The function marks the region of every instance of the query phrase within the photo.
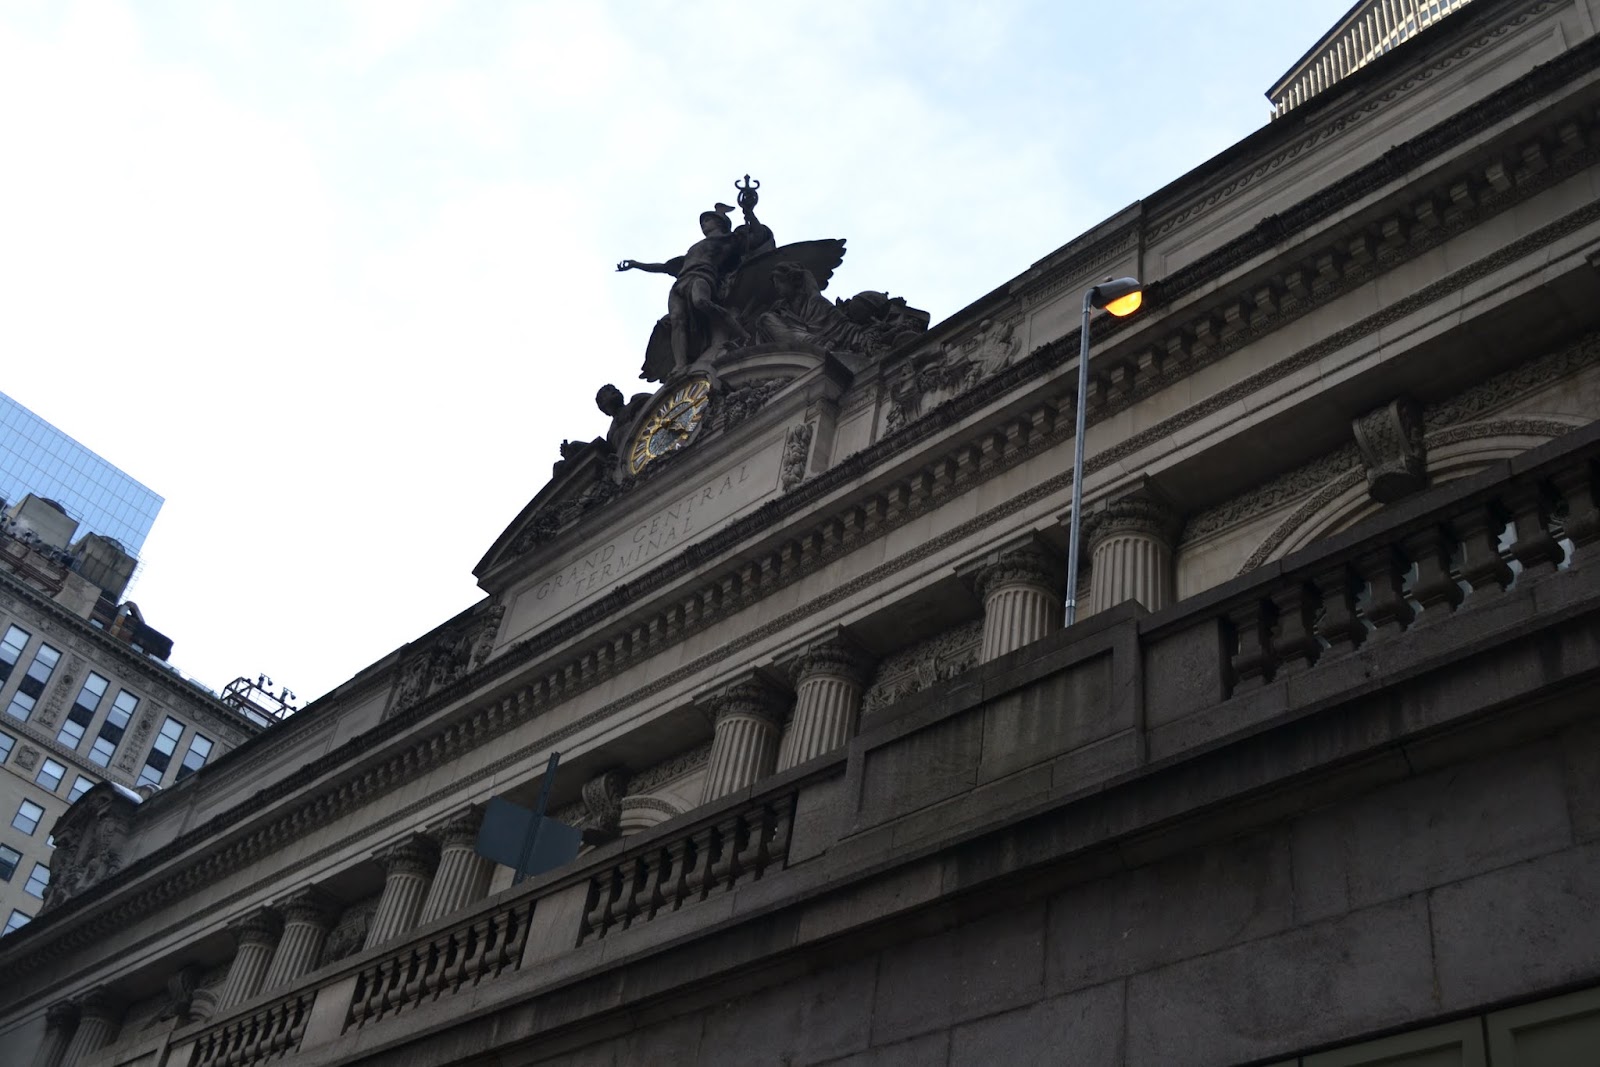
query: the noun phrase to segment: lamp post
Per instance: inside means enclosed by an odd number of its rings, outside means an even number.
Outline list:
[[[1142,302],[1142,284],[1133,277],[1109,278],[1088,290],[1084,296],[1080,337],[1080,354],[1078,376],[1076,422],[1065,615],[1065,625],[1070,626],[1075,622],[1080,554],[1081,515],[1090,337],[1091,310],[1102,309],[1121,318],[1136,311]]]

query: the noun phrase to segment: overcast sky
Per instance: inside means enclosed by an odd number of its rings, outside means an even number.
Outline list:
[[[1347,0],[754,3],[435,0],[0,1],[0,388],[165,496],[133,595],[151,623],[175,639],[174,664],[211,687],[265,671],[309,700],[480,598],[470,569],[547,478],[560,440],[604,433],[592,395],[607,380],[633,392],[650,327],[665,308],[667,278],[613,271],[617,259],[674,257],[699,236],[696,218],[747,172],[762,180],[760,214],[781,242],[845,236],[850,249],[829,293],[884,288],[943,319],[1112,213],[1163,186],[1268,121],[1263,91],[1348,8]]]

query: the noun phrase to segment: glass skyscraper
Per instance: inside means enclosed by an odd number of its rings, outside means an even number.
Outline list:
[[[165,499],[8,396],[0,392],[0,494],[10,506],[29,493],[56,501],[79,523],[78,536],[91,532],[116,539],[130,555],[137,556]]]

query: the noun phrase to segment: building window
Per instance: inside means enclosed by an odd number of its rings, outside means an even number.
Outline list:
[[[75,780],[67,799],[70,803],[74,802],[86,792],[93,787],[94,783],[92,780],[82,775],[78,775]]]
[[[11,823],[12,827],[17,829],[30,836],[34,833],[44,815],[44,809],[33,801],[23,800]]]
[[[13,909],[6,923],[4,930],[0,932],[0,937],[10,933],[24,925],[31,920],[31,916],[17,909]]]
[[[15,744],[15,738],[8,734],[0,731],[0,763],[4,763],[9,756]]]
[[[15,625],[9,627],[4,638],[0,643],[0,685],[4,684],[9,678],[31,635]]]
[[[204,736],[197,733],[192,737],[189,745],[180,767],[175,777],[175,781],[181,780],[201,768],[206,763],[213,748],[213,742]]]
[[[49,869],[46,865],[36,862],[24,889],[25,892],[42,900],[44,896],[45,889],[49,882]]]
[[[58,735],[58,742],[75,750],[79,747],[97,711],[108,686],[108,680],[91,671],[84,683]]]
[[[35,783],[53,793],[57,790],[66,772],[66,767],[54,759],[45,758],[35,778]]]
[[[60,658],[59,651],[46,644],[40,646],[7,709],[10,714],[22,720],[27,720],[44,688],[49,681]]]
[[[22,858],[21,853],[11,847],[0,845],[0,881],[10,882]]]
[[[90,760],[103,767],[108,766],[121,740],[127,725],[138,705],[139,699],[125,690],[121,690],[101,726],[99,733],[88,754]]]
[[[164,722],[137,780],[137,785],[159,786],[165,774],[184,728],[182,723],[168,716]]]

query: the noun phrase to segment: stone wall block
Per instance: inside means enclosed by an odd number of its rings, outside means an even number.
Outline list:
[[[949,1067],[995,1067],[1053,1061],[1087,1065],[1121,1064],[1124,1052],[1125,983],[1118,982],[1046,1000],[1024,1008],[992,1016],[952,1029]]]
[[[1117,720],[1110,702],[1112,654],[1107,652],[993,700],[984,710],[984,735],[979,781],[988,781],[1060,755],[1131,724]]]
[[[1294,923],[1290,852],[1287,833],[1277,832],[1234,838],[1130,871],[1073,887],[1050,899],[1047,932],[1047,986],[1051,993],[1067,992],[1174,963],[1287,930]]]
[[[1591,982],[1600,971],[1600,845],[1589,844],[1505,868],[1439,888],[1430,895],[1441,1008],[1451,1011],[1529,995],[1568,983]]]
[[[1401,897],[1566,847],[1572,841],[1560,752],[1552,744],[1541,744],[1462,765],[1458,764],[1376,790],[1350,802],[1320,810],[1295,821],[1291,829],[1296,916],[1305,922]]]
[[[872,1017],[872,1043],[886,1043],[1034,1002],[1043,995],[1045,910],[1042,902],[994,913],[943,932],[883,951]]]
[[[1439,1012],[1433,989],[1432,953],[1425,900],[1421,895],[1303,927],[1129,978],[1126,1010],[1130,1020],[1160,1020],[1160,1024],[1129,1027],[1125,1067],[1217,1067],[1292,1053],[1301,1049],[1399,1025]]]

